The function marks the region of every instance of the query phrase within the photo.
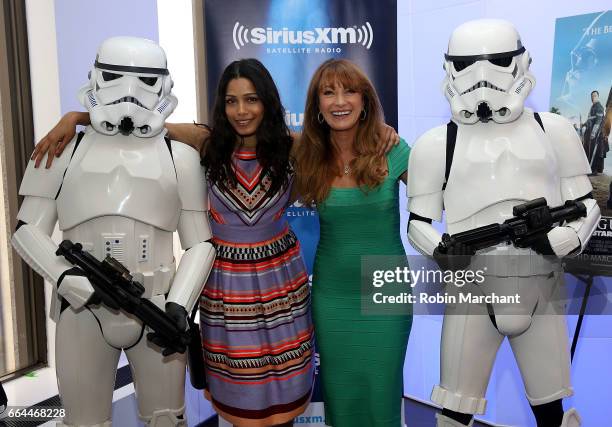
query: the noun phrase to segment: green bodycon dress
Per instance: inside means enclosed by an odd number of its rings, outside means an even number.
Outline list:
[[[312,290],[312,303],[317,349],[320,355],[322,384],[326,413],[326,423],[334,427],[400,427],[401,400],[403,393],[403,366],[412,317],[409,307],[404,315],[378,315],[362,314],[360,293],[361,257],[365,255],[405,255],[400,236],[400,221],[398,195],[398,178],[407,168],[409,147],[402,141],[387,154],[389,175],[379,187],[366,193],[356,188],[333,188],[325,201],[319,205],[320,235],[315,261]]]

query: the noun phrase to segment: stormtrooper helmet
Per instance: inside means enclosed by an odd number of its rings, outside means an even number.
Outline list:
[[[165,52],[159,45],[150,40],[133,37],[113,37],[104,41],[98,49],[96,60],[89,76],[89,82],[79,90],[79,101],[89,111],[91,124],[96,131],[108,135],[114,135],[120,132],[125,135],[132,134],[139,137],[151,137],[161,133],[165,120],[173,111],[177,104],[177,99],[171,92],[173,83],[168,71]]]
[[[455,29],[450,38],[444,65],[446,73],[442,89],[451,106],[453,119],[465,124],[473,124],[479,121],[485,122],[492,120],[497,123],[506,123],[516,120],[522,113],[526,97],[535,85],[535,79],[528,69],[531,62],[529,54],[522,45],[519,34],[513,26],[507,21],[491,19],[484,19],[466,22]]]

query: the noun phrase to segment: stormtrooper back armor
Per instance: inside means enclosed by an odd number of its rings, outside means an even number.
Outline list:
[[[57,221],[65,238],[82,244],[84,249],[100,260],[110,255],[125,265],[135,279],[144,285],[144,296],[161,308],[180,307],[179,316],[192,310],[211,269],[215,252],[208,240],[212,237],[207,217],[207,196],[205,174],[199,163],[199,154],[189,146],[168,140],[162,132],[165,118],[176,106],[163,50],[149,40],[122,37],[109,39],[100,47],[90,83],[82,93],[93,124],[69,143],[66,154],[54,161],[50,169],[37,169],[30,161],[19,192],[25,197],[18,215],[20,225],[13,237],[13,246],[32,268],[53,284],[55,302],[50,314],[57,321],[56,348],[57,373],[60,395],[66,411],[65,426],[110,426],[113,386],[118,359],[122,349],[126,352],[134,378],[139,415],[150,427],[185,425],[184,402],[185,354],[163,356],[160,348],[145,339],[146,328],[136,317],[96,304],[88,304],[94,291],[86,277],[76,274],[68,261],[55,255],[57,244],[49,238]],[[172,245],[175,230],[185,251],[176,269]],[[59,294],[65,303],[60,313]]]

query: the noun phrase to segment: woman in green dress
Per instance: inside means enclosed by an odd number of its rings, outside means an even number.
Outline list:
[[[382,121],[382,110],[376,93],[370,81],[356,65],[346,60],[332,59],[322,64],[315,73],[308,89],[302,138],[296,150],[298,192],[305,203],[317,205],[320,222],[320,236],[313,273],[312,304],[317,348],[321,361],[321,372],[327,424],[334,427],[355,426],[400,427],[403,365],[412,318],[409,306],[401,315],[375,315],[362,312],[361,271],[362,257],[370,255],[405,256],[400,236],[400,221],[398,201],[398,180],[405,182],[409,148],[403,140],[382,157],[374,140],[375,124]]]

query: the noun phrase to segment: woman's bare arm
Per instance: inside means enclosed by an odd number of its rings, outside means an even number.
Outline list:
[[[48,154],[45,166],[48,169],[51,165],[54,158],[60,156],[68,143],[72,140],[76,133],[77,125],[86,126],[90,124],[89,112],[78,112],[74,111],[66,113],[54,127],[36,145],[31,157],[35,162],[35,167],[39,167],[46,153]],[[165,126],[168,131],[169,138],[189,145],[201,152],[204,142],[209,136],[209,129],[205,126],[192,123],[166,123]]]
[[[59,121],[36,145],[34,150],[31,156],[31,160],[35,160],[35,167],[39,167],[42,160],[45,154],[49,153],[45,167],[50,168],[54,158],[61,155],[65,147],[72,139],[76,133],[76,127],[79,125],[86,126],[90,124],[89,113],[85,112],[68,112]]]
[[[205,142],[210,134],[210,129],[206,126],[193,123],[166,123],[165,126],[168,131],[168,137],[173,140],[184,143],[193,147],[199,152],[202,152]]]

